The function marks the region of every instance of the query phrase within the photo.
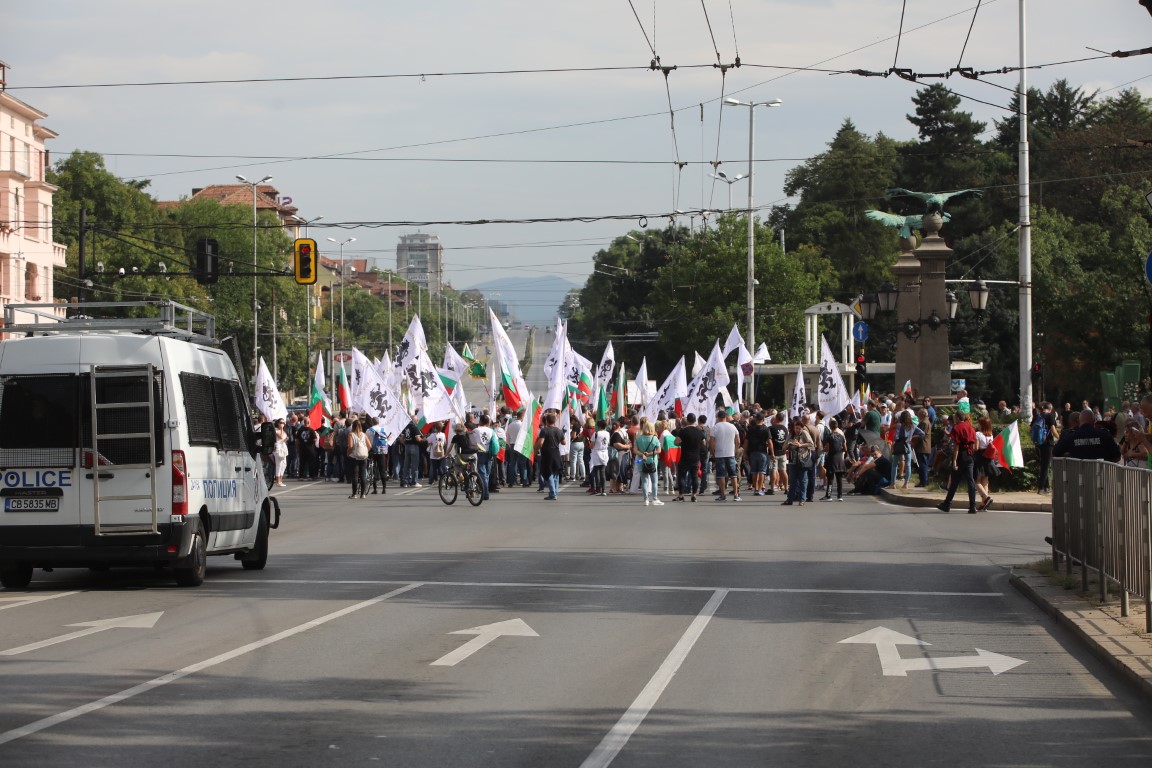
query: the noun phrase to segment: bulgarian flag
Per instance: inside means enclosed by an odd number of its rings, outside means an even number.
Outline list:
[[[622,405],[620,402],[620,398],[623,393],[618,389],[614,387],[611,393],[610,404],[611,413],[620,413],[622,410]]]
[[[913,393],[912,383],[910,379],[905,382],[901,394],[906,395],[912,395]]]
[[[351,409],[351,398],[346,373],[343,362],[341,362],[337,384],[337,398],[342,410],[347,411]]]
[[[497,316],[490,310],[490,325],[498,363],[500,384],[505,404],[514,411],[524,407],[530,396],[527,385],[523,378],[516,350]]]
[[[594,381],[590,371],[585,369],[581,369],[578,377],[576,397],[579,402],[584,403],[588,403],[591,399],[593,391]]]
[[[513,410],[518,410],[523,404],[519,393],[516,388],[515,381],[511,373],[501,370],[501,385],[504,402],[507,406]]]
[[[443,369],[438,369],[437,373],[440,380],[449,395],[451,395],[459,384],[459,382],[452,376],[451,372],[446,371]]]
[[[534,448],[539,432],[543,410],[542,405],[537,398],[532,398],[526,405],[523,426],[513,447],[515,451],[532,463],[534,456]]]
[[[1018,422],[1013,421],[993,441],[996,453],[996,458],[1002,466],[1009,469],[1024,467],[1023,454],[1020,440]]]
[[[322,358],[318,358],[317,365],[312,382],[308,415],[308,422],[310,427],[315,430],[319,430],[323,424],[326,415],[330,414],[331,410],[330,404],[325,395],[325,377]]]
[[[433,432],[433,428],[437,422],[428,423],[423,413],[422,412],[417,422],[417,427],[420,429],[421,433],[427,436]],[[449,434],[450,425],[447,420],[443,422],[443,429],[441,430],[445,435],[445,440],[450,440]]]

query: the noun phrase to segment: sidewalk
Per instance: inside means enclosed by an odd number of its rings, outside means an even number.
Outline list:
[[[934,508],[944,501],[946,493],[933,483],[927,488],[914,488],[912,484],[903,489],[898,483],[896,487],[883,489],[880,495],[884,500],[905,506]],[[1018,511],[1051,513],[1051,496],[1032,492],[993,492],[993,509],[998,510],[1009,509]],[[950,513],[967,513],[967,489],[963,485],[954,497]],[[978,493],[976,500],[979,506],[980,499]]]
[[[1135,691],[1152,701],[1152,634],[1146,634],[1143,599],[1130,598],[1130,616],[1122,618],[1118,596],[1112,595],[1110,603],[1100,605],[1095,594],[1084,595],[1079,592],[1078,575],[1073,589],[1064,588],[1065,578],[1046,575],[1023,567],[1015,567],[1011,573],[1010,583],[1039,607],[1080,639],[1092,653],[1132,683]],[[906,490],[899,487],[882,491],[881,498],[891,503],[918,508],[933,508],[944,500],[945,493],[937,488],[915,489],[910,486]],[[1007,510],[1051,513],[1050,496],[1027,492],[993,493],[994,510]],[[951,513],[966,513],[966,496],[958,505],[955,498]]]

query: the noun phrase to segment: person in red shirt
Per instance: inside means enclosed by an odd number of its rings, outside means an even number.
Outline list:
[[[941,511],[948,512],[962,476],[966,479],[969,502],[968,514],[975,514],[977,510],[975,502],[976,490],[973,461],[976,443],[975,431],[970,422],[970,415],[965,412],[957,412],[956,421],[951,432],[951,437],[955,445],[952,461],[951,474],[946,498],[938,507]]]

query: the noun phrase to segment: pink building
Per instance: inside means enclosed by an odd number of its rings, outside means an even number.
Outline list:
[[[56,133],[38,123],[48,115],[6,93],[6,65],[0,61],[0,307],[15,303],[53,303],[53,278],[55,269],[65,267],[65,246],[53,242],[53,196],[57,188],[46,181],[45,174],[51,160],[45,141],[58,137]],[[16,317],[17,322],[31,320],[28,316]]]

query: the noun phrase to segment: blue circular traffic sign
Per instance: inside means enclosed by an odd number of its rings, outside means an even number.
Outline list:
[[[869,327],[867,323],[863,321],[857,321],[853,326],[852,333],[854,340],[861,343],[865,342],[868,338]]]

